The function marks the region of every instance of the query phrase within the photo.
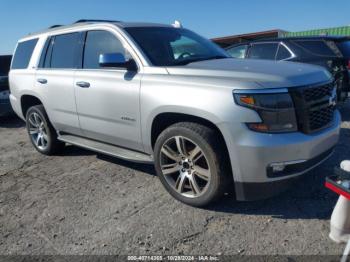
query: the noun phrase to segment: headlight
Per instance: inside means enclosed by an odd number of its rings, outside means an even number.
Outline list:
[[[298,130],[294,106],[291,96],[287,93],[258,93],[254,94],[250,93],[242,93],[245,91],[240,91],[239,93],[234,92],[234,97],[235,101],[238,105],[250,108],[258,113],[262,120],[262,122],[258,123],[246,123],[249,128],[254,131],[270,133],[289,132],[294,132]]]

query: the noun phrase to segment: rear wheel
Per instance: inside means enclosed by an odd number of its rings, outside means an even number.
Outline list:
[[[171,126],[162,132],[158,138],[155,145],[155,167],[158,175],[162,183],[170,194],[177,199],[187,204],[194,206],[204,206],[218,199],[225,191],[229,182],[229,174],[227,161],[223,161],[226,157],[222,142],[219,138],[219,135],[214,130],[200,124],[183,122]]]
[[[27,129],[30,139],[36,150],[43,154],[47,155],[51,155],[56,153],[60,151],[64,147],[64,143],[58,141],[56,132],[50,122],[43,106],[41,105],[37,105],[29,108],[26,114],[26,125]]]

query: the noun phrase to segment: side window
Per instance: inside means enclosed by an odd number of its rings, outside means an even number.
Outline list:
[[[43,68],[46,60],[49,60],[49,56],[47,55],[48,51],[48,48],[51,43],[51,37],[49,37],[46,41],[41,53],[41,54],[38,67],[41,68]]]
[[[252,59],[260,59],[275,60],[276,52],[277,52],[278,44],[276,43],[260,43],[258,44],[253,44],[249,51],[248,57]]]
[[[299,40],[294,42],[305,50],[311,53],[322,56],[336,56],[336,55],[328,45],[324,41],[320,40],[309,40],[299,41]]]
[[[12,63],[12,69],[26,69],[28,66],[34,49],[38,41],[38,39],[34,39],[30,40],[18,43],[18,45],[16,49]]]
[[[278,50],[276,58],[276,60],[281,60],[286,59],[291,57],[292,55],[288,50],[286,47],[281,44],[280,43]]]
[[[53,50],[54,38],[51,38],[48,43],[48,47],[46,51],[45,58],[45,62],[44,60],[43,67],[46,68],[50,68],[51,66],[52,50]]]
[[[245,56],[247,49],[248,46],[246,45],[240,45],[242,46],[238,46],[227,49],[227,51],[232,57],[237,58],[245,58]]]
[[[122,44],[116,37],[116,36],[109,32],[105,31],[97,30],[99,31],[91,31],[87,32],[85,43],[84,53],[83,58],[83,68],[90,69],[96,69],[100,68],[99,61],[99,57],[101,54],[114,53],[121,53],[127,57],[126,51]]]
[[[53,68],[75,68],[76,66],[76,55],[79,42],[79,33],[69,33],[71,34],[67,34],[59,35],[55,36],[53,40],[53,45],[51,57],[51,63],[50,67]]]

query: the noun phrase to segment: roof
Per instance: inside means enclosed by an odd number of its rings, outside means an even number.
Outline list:
[[[77,22],[67,25],[55,25],[43,30],[33,33],[28,34],[31,36],[36,35],[53,32],[65,29],[78,28],[82,26],[94,24],[111,24],[120,27],[124,28],[131,27],[171,27],[171,25],[153,23],[135,22],[125,22],[109,20],[95,20],[81,19],[83,20],[78,20]]]

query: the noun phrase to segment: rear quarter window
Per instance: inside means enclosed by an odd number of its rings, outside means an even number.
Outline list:
[[[18,43],[14,56],[11,69],[26,69],[28,66],[34,49],[38,41],[38,39],[34,39],[26,41],[25,41]]]
[[[336,52],[332,50],[330,46],[325,41],[313,40],[303,40],[301,41],[294,41],[295,45],[296,43],[297,45],[310,53],[321,56],[329,56],[333,57],[337,56]]]

